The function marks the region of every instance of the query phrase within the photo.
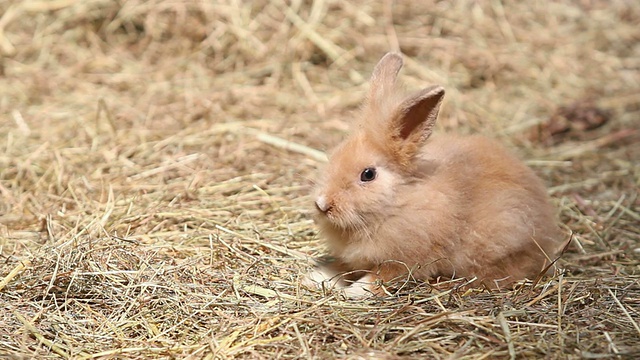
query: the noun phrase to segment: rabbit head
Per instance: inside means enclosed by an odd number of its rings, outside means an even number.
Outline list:
[[[330,153],[328,166],[323,170],[315,195],[315,203],[317,211],[317,219],[322,231],[331,240],[348,241],[351,234],[362,233],[374,226],[386,216],[385,209],[392,205],[394,194],[399,184],[409,181],[418,164],[415,158],[432,133],[444,94],[444,89],[438,85],[426,88],[407,97],[398,96],[396,79],[403,62],[401,56],[395,53],[388,53],[377,64],[371,77],[369,94],[356,120],[351,135]]]

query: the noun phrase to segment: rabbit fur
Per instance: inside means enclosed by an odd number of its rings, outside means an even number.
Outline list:
[[[442,86],[431,86],[405,97],[396,87],[396,77],[403,63],[400,54],[388,53],[379,62],[374,69],[367,98],[349,136],[330,153],[328,164],[322,171],[315,189],[315,220],[322,236],[326,239],[333,262],[319,267],[306,277],[306,284],[322,284],[342,288],[348,296],[361,296],[369,293],[382,294],[385,283],[410,273],[415,279],[453,278],[457,277],[474,278],[473,286],[503,287],[525,278],[534,278],[552,263],[560,250],[563,237],[556,222],[556,211],[550,202],[542,181],[524,164],[497,142],[482,136],[431,135],[444,94]]]

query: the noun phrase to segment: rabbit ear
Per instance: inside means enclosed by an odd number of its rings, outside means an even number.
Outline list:
[[[445,92],[443,87],[437,85],[422,90],[413,95],[401,103],[397,110],[397,115],[392,118],[391,125],[392,129],[391,133],[393,138],[401,144],[398,144],[403,151],[405,156],[412,157],[430,136],[434,127],[442,100]]]
[[[381,59],[375,67],[370,82],[370,89],[369,100],[374,102],[383,99],[386,94],[390,93],[393,89],[397,75],[403,65],[403,60],[400,54],[393,52],[389,52],[381,58]]]
[[[444,96],[444,88],[437,85],[422,90],[402,102],[398,110],[400,116],[396,118],[398,122],[399,138],[407,140],[416,137],[424,141],[429,137],[435,124],[441,103]]]

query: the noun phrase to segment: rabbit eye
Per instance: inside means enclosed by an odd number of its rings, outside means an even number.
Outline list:
[[[367,168],[363,170],[360,176],[360,180],[363,182],[369,182],[375,179],[376,177],[376,169],[374,168]]]

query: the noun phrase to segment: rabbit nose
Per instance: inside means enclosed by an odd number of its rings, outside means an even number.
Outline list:
[[[324,213],[328,212],[331,208],[330,204],[327,201],[326,197],[323,194],[316,199],[315,203],[316,207],[320,212]]]

